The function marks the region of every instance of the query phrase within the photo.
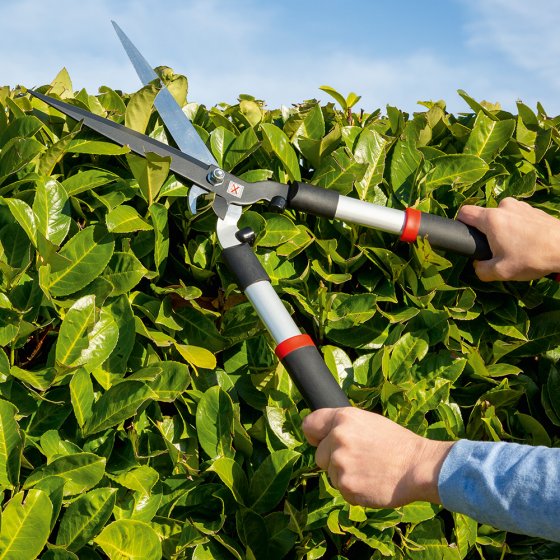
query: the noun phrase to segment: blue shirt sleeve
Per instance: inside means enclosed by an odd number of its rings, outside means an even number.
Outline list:
[[[556,542],[560,542],[560,449],[503,442],[477,442],[459,439],[453,446],[442,466],[438,481],[438,489],[443,506],[448,510],[465,514],[480,522],[489,524],[499,529],[547,539]]]

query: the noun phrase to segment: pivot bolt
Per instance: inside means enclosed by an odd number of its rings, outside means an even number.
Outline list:
[[[225,177],[225,173],[223,169],[219,168],[215,168],[209,173],[207,178],[210,183],[214,185],[218,185],[222,183],[224,181]]]

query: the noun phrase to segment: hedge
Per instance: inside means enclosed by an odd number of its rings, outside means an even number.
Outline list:
[[[195,216],[187,208],[188,187],[168,173],[168,160],[135,157],[29,96],[24,88],[0,89],[0,485],[3,491],[0,559],[179,559],[382,558],[441,559],[522,557],[550,558],[560,554],[559,545],[500,531],[425,502],[394,509],[374,510],[348,505],[314,464],[314,449],[306,443],[300,425],[308,409],[274,354],[272,341],[221,261],[210,200]],[[316,340],[330,369],[356,407],[379,412],[421,435],[446,440],[465,438],[558,446],[560,430],[560,285],[549,279],[523,283],[480,283],[468,258],[433,251],[427,241],[410,246],[378,231],[288,211],[278,215],[257,204],[243,213],[242,223],[256,230],[255,251],[299,326]],[[452,218],[465,203],[492,207],[512,195],[556,215],[560,206],[560,120],[518,102],[516,115],[460,92],[466,112],[450,115],[443,101],[422,102],[414,115],[389,106],[383,111],[356,110],[357,97],[325,88],[326,103],[314,99],[273,110],[250,95],[209,108],[186,100],[187,79],[166,69],[164,79],[221,165],[247,181],[301,179],[364,200],[396,208],[413,207]],[[167,142],[167,134],[152,104],[158,89],[151,84],[130,95],[101,86],[97,95],[74,90],[65,70],[40,90]]]

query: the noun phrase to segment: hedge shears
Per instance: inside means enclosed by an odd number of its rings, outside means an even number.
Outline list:
[[[179,149],[175,148],[83,109],[31,90],[30,94],[121,146],[128,146],[132,152],[144,157],[151,152],[171,159],[170,170],[192,186],[189,192],[189,207],[196,214],[196,201],[201,194],[215,194],[212,207],[218,218],[216,230],[223,258],[235,277],[239,286],[255,309],[276,344],[275,352],[311,409],[350,406],[350,402],[331,373],[310,336],[301,332],[272,286],[269,277],[251,247],[256,234],[250,229],[237,227],[243,207],[259,202],[267,202],[273,210],[293,209],[330,219],[337,219],[398,235],[402,241],[411,242],[426,237],[432,246],[483,260],[492,256],[487,239],[480,231],[459,221],[430,214],[411,208],[400,210],[381,206],[342,195],[337,192],[301,182],[282,183],[273,181],[247,182],[221,168],[187,117],[164,84],[160,82],[161,88],[153,103]],[[113,22],[116,31],[144,86],[160,78],[120,28]]]

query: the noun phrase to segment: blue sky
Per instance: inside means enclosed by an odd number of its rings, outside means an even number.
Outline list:
[[[62,67],[68,68],[75,90],[85,86],[92,94],[102,85],[131,92],[139,88],[139,82],[118,41],[109,20],[114,18],[153,66],[164,64],[189,77],[189,100],[211,105],[224,101],[234,103],[239,93],[248,93],[266,101],[271,108],[313,98],[331,100],[318,87],[328,84],[345,94],[354,91],[363,97],[358,106],[369,112],[389,104],[408,111],[421,110],[416,101],[444,99],[452,113],[470,110],[455,91],[462,88],[478,100],[499,101],[505,109],[514,110],[517,99],[534,107],[539,100],[550,115],[560,114],[560,3],[556,0],[297,0],[13,0],[0,3],[0,85],[35,87],[50,82]]]

